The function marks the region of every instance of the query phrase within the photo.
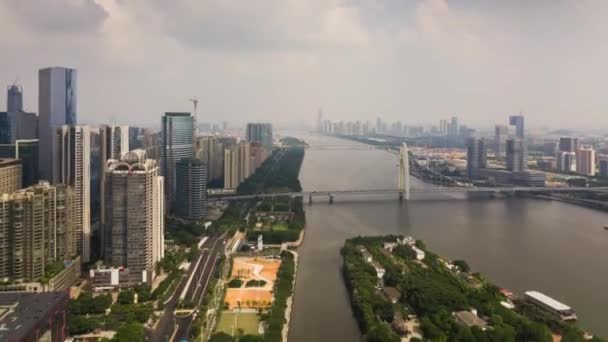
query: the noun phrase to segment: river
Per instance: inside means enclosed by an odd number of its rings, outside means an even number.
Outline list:
[[[389,196],[374,198],[336,198],[334,205],[318,199],[310,206],[306,206],[307,228],[303,244],[299,251],[300,257],[289,337],[289,342],[330,341],[359,341],[360,334],[352,314],[340,271],[341,265],[340,249],[346,239],[359,235],[399,234],[410,235],[423,240],[432,251],[452,259],[466,259],[473,270],[481,273],[496,284],[520,294],[528,290],[541,291],[573,307],[578,314],[580,326],[599,335],[608,336],[608,232],[601,227],[608,222],[608,215],[599,211],[553,201],[517,198],[486,200],[457,199],[432,195],[412,194],[412,201],[401,203]],[[301,184],[305,190],[328,189],[362,189],[395,188],[397,181],[397,156],[378,150],[310,150],[306,152],[300,175]],[[298,135],[312,146],[330,145],[353,146],[358,143],[327,137],[323,137],[302,133]],[[412,178],[412,187],[418,188],[432,186]]]

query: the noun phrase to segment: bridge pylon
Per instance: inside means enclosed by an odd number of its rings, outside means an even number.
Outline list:
[[[398,184],[398,188],[400,192],[399,197],[400,200],[410,200],[410,189],[409,158],[409,151],[406,143],[402,143],[404,144],[400,147],[399,158],[399,165]]]

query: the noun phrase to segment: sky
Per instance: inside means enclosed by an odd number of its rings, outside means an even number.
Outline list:
[[[608,0],[254,0],[0,0],[0,82],[8,86],[17,80],[24,88],[26,110],[37,111],[37,69],[53,65],[78,68],[78,122],[159,125],[161,114],[167,111],[192,111],[191,97],[199,98],[199,121],[257,121],[314,123],[320,106],[326,118],[338,120],[399,120],[409,124],[432,123],[455,114],[471,126],[507,123],[508,114],[524,113],[528,126],[595,128],[608,124]]]

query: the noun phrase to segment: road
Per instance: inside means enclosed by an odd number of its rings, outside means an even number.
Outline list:
[[[226,240],[223,236],[213,242],[208,250],[205,250],[204,258],[198,268],[200,272],[194,277],[198,277],[196,283],[193,283],[190,290],[186,298],[190,298],[193,303],[195,308],[198,308],[202,302],[204,296],[207,292],[207,289],[210,281],[214,275],[219,259],[224,252]],[[199,313],[196,309],[195,312],[186,316],[176,317],[177,330],[174,337],[173,341],[185,341],[189,340],[193,322],[195,319],[197,314],[207,314],[204,312]]]
[[[154,330],[148,330],[146,333],[149,341],[157,342],[180,341],[178,337],[184,336],[187,341],[189,336],[184,334],[180,335],[176,332],[183,317],[176,317],[174,312],[179,302],[179,298],[185,287],[189,278],[193,276],[196,281],[193,281],[186,295],[186,299],[192,298],[192,291],[200,286],[200,281],[208,281],[212,273],[205,270],[205,265],[209,265],[210,255],[217,259],[217,254],[209,251],[217,251],[219,246],[223,246],[225,239],[222,237],[210,237],[201,247],[193,262],[190,270],[182,276],[176,289],[166,304],[162,315]],[[198,303],[202,299],[201,294],[205,292],[199,291],[195,294]],[[203,258],[196,268],[196,262],[199,258]]]

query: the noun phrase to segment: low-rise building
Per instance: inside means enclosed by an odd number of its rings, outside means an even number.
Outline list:
[[[477,327],[485,331],[488,327],[488,323],[477,315],[477,311],[474,309],[470,311],[464,311],[454,312],[453,315],[457,322],[470,328],[473,327]]]
[[[27,293],[0,293],[0,341],[38,341],[63,342],[67,336],[67,323],[69,296],[67,291],[60,292],[40,293],[37,294]]]

